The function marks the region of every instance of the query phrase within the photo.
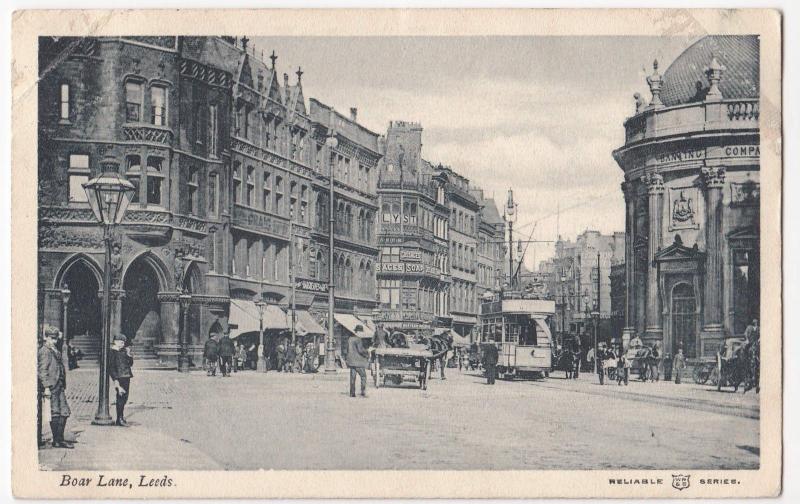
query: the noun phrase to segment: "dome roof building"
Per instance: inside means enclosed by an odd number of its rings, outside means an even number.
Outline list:
[[[625,300],[625,325],[622,341],[637,336],[650,343],[660,342],[666,353],[674,354],[680,348],[690,358],[712,357],[723,338],[742,334],[749,323],[758,316],[760,305],[759,175],[760,161],[759,105],[759,39],[755,36],[711,36],[702,38],[690,46],[660,74],[657,60],[646,80],[652,94],[649,103],[636,93],[634,114],[625,121],[625,143],[612,154],[626,176],[622,187],[626,203]]]

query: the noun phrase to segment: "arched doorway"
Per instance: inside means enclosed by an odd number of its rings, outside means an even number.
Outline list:
[[[691,358],[696,357],[696,300],[693,286],[687,283],[678,283],[673,287],[671,296],[672,336],[672,351],[674,356],[679,346],[683,348],[684,356]]]
[[[126,295],[123,303],[122,318],[121,324],[123,333],[130,338],[136,352],[140,356],[144,358],[157,358],[156,347],[162,339],[160,304],[158,299],[159,285],[159,278],[153,266],[141,258],[134,261],[129,267],[126,273],[123,285]]]
[[[72,346],[83,353],[83,362],[98,362],[100,353],[102,337],[102,307],[99,295],[100,287],[97,277],[97,272],[92,270],[85,260],[79,259],[70,265],[63,276],[62,283],[70,290],[70,296],[67,308],[67,323],[66,334]]]

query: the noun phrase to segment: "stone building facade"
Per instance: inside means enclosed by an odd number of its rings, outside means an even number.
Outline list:
[[[448,240],[451,232],[447,176],[422,158],[422,126],[415,122],[392,121],[383,140],[378,189],[380,208],[378,243],[381,249],[380,260],[376,268],[379,298],[381,308],[377,316],[388,328],[422,331],[431,331],[435,328],[451,327],[451,273],[452,259],[449,254]]]
[[[369,312],[377,305],[374,272],[378,249],[372,245],[375,227],[378,138],[354,121],[335,114],[333,129],[340,141],[336,152],[330,152],[324,141],[332,122],[328,108],[313,99],[307,109],[300,68],[292,84],[287,74],[279,79],[274,52],[269,65],[256,56],[245,37],[112,37],[80,38],[42,38],[40,42],[39,129],[39,263],[40,321],[61,327],[66,322],[68,337],[92,359],[99,351],[101,330],[99,293],[103,288],[103,232],[93,215],[81,185],[111,166],[136,186],[134,198],[113,239],[111,301],[112,332],[130,336],[139,357],[170,366],[177,356],[181,319],[180,293],[189,292],[189,352],[198,364],[203,342],[213,330],[241,331],[254,321],[236,320],[259,298],[270,304],[263,321],[267,328],[288,329],[285,311],[290,307],[321,312],[320,304],[327,306],[327,228],[318,215],[327,211],[327,188],[331,166],[335,169],[337,220],[343,227],[336,232],[337,310]]]
[[[680,346],[689,357],[714,356],[722,337],[742,334],[749,321],[758,317],[760,305],[759,281],[760,261],[759,204],[759,42],[756,36],[706,36],[689,47],[661,75],[657,61],[647,81],[653,98],[647,103],[637,96],[635,113],[625,123],[625,144],[613,153],[626,178],[622,186],[626,205],[626,233],[625,274],[626,296],[625,339],[637,335],[649,343],[660,341],[671,354]]]

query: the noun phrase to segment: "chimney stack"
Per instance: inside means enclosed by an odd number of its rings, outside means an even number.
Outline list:
[[[287,73],[284,73],[283,76],[284,83],[284,87],[287,88],[289,87],[289,78]]]
[[[356,107],[351,107],[350,110],[350,117],[351,121],[356,122],[357,120],[357,113],[358,111]]]

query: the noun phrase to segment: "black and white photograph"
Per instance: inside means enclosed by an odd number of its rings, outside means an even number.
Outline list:
[[[768,11],[755,11],[766,17],[757,31],[669,29],[669,15],[652,13],[653,24],[664,34],[406,34],[274,35],[259,29],[231,34],[225,23],[205,34],[69,34],[39,31],[31,48],[35,86],[26,91],[36,128],[25,172],[36,181],[29,203],[36,244],[26,252],[35,274],[23,280],[36,296],[35,334],[13,335],[33,349],[13,363],[36,387],[14,406],[29,412],[34,470],[49,477],[53,487],[100,492],[104,486],[184,491],[174,470],[239,472],[346,471],[496,472],[603,471],[604,492],[637,491],[672,497],[708,495],[694,492],[735,491],[745,477],[780,467],[781,338],[780,295],[780,218],[765,225],[761,185],[780,207],[780,102],[762,97],[764,61],[780,64]],[[775,494],[774,475],[757,495]],[[763,155],[774,163],[761,174]],[[722,473],[726,483],[702,479]],[[777,439],[764,445],[767,427]],[[778,459],[763,457],[777,445]]]

